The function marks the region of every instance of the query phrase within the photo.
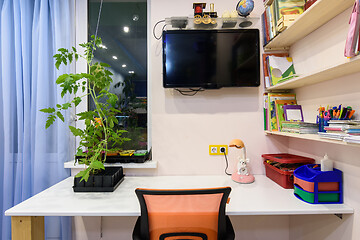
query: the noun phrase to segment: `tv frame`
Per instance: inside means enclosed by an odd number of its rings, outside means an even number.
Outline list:
[[[175,88],[196,89],[194,88],[203,89],[216,89],[234,87],[259,87],[260,85],[261,78],[260,73],[261,58],[260,53],[260,33],[259,29],[255,28],[248,28],[246,29],[213,29],[207,30],[203,29],[199,29],[183,30],[185,29],[177,30],[164,30],[163,32],[162,45],[163,50],[162,54],[163,76],[163,87],[166,88]],[[182,84],[166,84],[166,76],[165,74],[166,70],[165,59],[166,55],[164,50],[165,46],[165,42],[166,36],[167,34],[171,34],[173,32],[178,32],[180,31],[183,33],[206,32],[210,31],[215,32],[222,32],[220,33],[229,32],[246,32],[253,31],[257,32],[258,38],[256,55],[258,56],[257,59],[258,59],[257,64],[258,71],[257,72],[257,80],[256,84],[250,86],[246,85],[219,86],[216,84],[202,84],[190,86],[186,86]]]

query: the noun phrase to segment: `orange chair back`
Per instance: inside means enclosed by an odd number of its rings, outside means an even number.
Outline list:
[[[141,223],[144,232],[147,231],[149,240],[157,240],[162,239],[166,240],[181,239],[190,239],[194,240],[207,239],[218,239],[219,226],[223,230],[225,222],[225,207],[231,188],[229,187],[222,188],[183,190],[162,190],[136,189],[136,193],[140,201],[142,218],[146,214],[146,224]]]

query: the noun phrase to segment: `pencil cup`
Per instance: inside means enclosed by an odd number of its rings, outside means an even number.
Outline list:
[[[319,132],[325,132],[324,127],[325,122],[323,118],[319,118],[318,120],[319,124]]]
[[[319,132],[326,132],[326,129],[325,131],[324,127],[329,125],[328,122],[328,120],[324,120],[323,118],[319,118],[318,120],[319,126]]]

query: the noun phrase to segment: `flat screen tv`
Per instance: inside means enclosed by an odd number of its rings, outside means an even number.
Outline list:
[[[193,88],[216,89],[224,87],[255,87],[260,85],[260,60],[259,33],[259,29],[233,29],[229,30],[168,30],[163,32],[163,88]]]

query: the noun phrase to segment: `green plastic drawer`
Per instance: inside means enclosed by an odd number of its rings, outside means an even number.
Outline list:
[[[295,184],[294,189],[294,193],[300,197],[303,200],[310,203],[314,203],[315,201],[315,197],[314,193],[308,192],[303,190],[297,186]],[[339,193],[319,193],[318,196],[318,202],[339,202]]]

